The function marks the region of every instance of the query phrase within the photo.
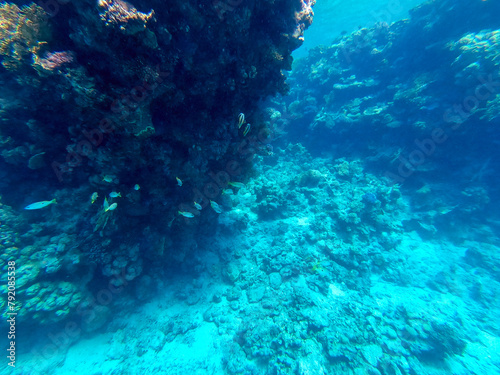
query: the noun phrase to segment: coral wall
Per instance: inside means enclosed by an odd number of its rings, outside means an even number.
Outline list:
[[[251,157],[242,151],[242,143],[253,137],[254,148],[264,148],[264,139],[255,137],[265,128],[254,114],[257,101],[270,95],[288,92],[283,71],[291,69],[291,52],[302,43],[304,30],[311,24],[313,1],[289,0],[263,1],[225,0],[210,2],[195,0],[125,2],[120,0],[49,1],[37,3],[3,3],[0,7],[0,78],[2,85],[0,96],[0,157],[2,209],[7,221],[21,223],[25,235],[2,245],[5,259],[16,258],[32,271],[19,290],[27,302],[22,316],[43,323],[61,320],[84,301],[97,275],[115,279],[112,284],[117,287],[133,280],[159,259],[162,265],[173,259],[180,263],[196,244],[192,238],[198,230],[211,231],[218,215],[208,209],[190,220],[177,214],[183,204],[192,207],[195,199],[206,207],[209,198],[215,200],[228,180],[228,165],[233,180],[243,180],[251,171]],[[23,207],[33,202],[54,199],[58,203],[39,211],[24,211]],[[80,276],[60,286],[53,283],[75,273]],[[248,126],[238,128],[238,113],[245,113]],[[213,176],[221,177],[214,186]]]

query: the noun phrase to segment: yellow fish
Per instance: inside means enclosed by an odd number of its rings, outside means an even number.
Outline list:
[[[94,192],[91,196],[91,204],[95,203],[95,201],[96,201],[98,197],[98,193],[96,192]]]
[[[42,201],[34,203],[29,205],[24,208],[26,210],[35,210],[39,209],[44,208],[52,204],[58,203],[56,201],[56,199],[52,199],[51,201]]]
[[[248,123],[245,128],[243,134],[243,136],[246,136],[250,130],[251,126],[252,125]]]
[[[195,215],[193,213],[184,211],[178,211],[178,214],[187,218],[193,218]]]
[[[234,187],[239,188],[244,188],[245,186],[246,185],[240,182],[229,182],[228,184]]]
[[[116,209],[117,207],[117,203],[114,203],[110,205],[105,209],[105,212],[110,211],[112,211]]]
[[[176,179],[178,186],[182,186],[183,184],[182,180],[180,178],[176,177]]]
[[[211,206],[217,214],[218,212],[219,214],[223,212],[222,208],[215,202],[211,200],[210,201]]]

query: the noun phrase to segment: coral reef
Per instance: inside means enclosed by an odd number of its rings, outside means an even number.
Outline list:
[[[454,220],[470,221],[468,213],[477,210],[484,210],[492,192],[490,181],[498,174],[489,157],[498,141],[491,123],[498,119],[499,107],[499,74],[498,21],[487,14],[497,10],[498,4],[477,3],[471,4],[444,5],[437,10],[434,3],[426,3],[412,10],[410,19],[390,24],[377,24],[340,37],[331,45],[314,49],[307,58],[298,61],[290,78],[291,94],[282,101],[271,103],[270,110],[281,112],[281,128],[297,141],[302,134],[308,134],[308,141],[300,140],[309,148],[311,144],[317,149],[329,149],[328,140],[342,138],[342,143],[334,142],[328,152],[338,155],[349,154],[363,160],[375,170],[383,169],[389,183],[401,185],[413,192],[412,203],[422,214],[431,217],[433,222],[428,230],[450,228],[445,215],[454,210]],[[470,21],[472,30],[463,26],[455,28],[446,27],[446,19],[452,15],[462,20],[468,12],[482,15]],[[443,184],[446,178],[458,182],[452,187]],[[430,13],[443,12],[443,16],[431,20]],[[338,166],[340,175],[347,166],[345,162]],[[356,221],[355,210],[349,214],[349,220]],[[432,38],[437,32],[440,36],[439,42]],[[424,187],[434,194],[419,191]]]
[[[0,167],[6,172],[1,191],[5,207],[25,204],[51,196],[59,203],[39,212],[18,213],[28,229],[20,242],[7,248],[7,258],[16,258],[26,274],[19,279],[19,294],[27,297],[20,320],[43,325],[65,319],[71,311],[88,303],[95,278],[104,275],[115,288],[131,282],[152,262],[181,262],[197,244],[184,240],[214,221],[213,211],[207,210],[193,221],[182,220],[178,213],[183,204],[192,207],[198,190],[204,194],[212,176],[234,164],[231,177],[241,179],[251,173],[252,159],[240,152],[242,141],[251,140],[253,148],[264,148],[266,141],[256,135],[267,131],[255,114],[258,99],[287,90],[283,71],[291,68],[291,52],[302,43],[304,30],[311,24],[313,1],[248,2],[226,10],[222,18],[215,6],[197,1],[175,1],[166,6],[160,1],[134,4],[119,0],[85,1],[58,4],[50,9],[33,3],[21,6],[5,1],[0,7],[0,47],[2,91],[0,95]],[[253,126],[239,130],[235,122],[239,112],[244,112]],[[65,280],[65,275],[76,272],[80,276],[62,284],[54,280]],[[181,190],[175,182],[177,175],[185,182]],[[109,198],[112,191],[121,193],[119,198]],[[148,240],[138,240],[143,233],[149,233]],[[6,188],[15,185],[20,187],[17,191]],[[19,220],[12,213],[7,220]],[[89,199],[95,193],[99,198]]]
[[[7,70],[17,71],[27,67],[40,50],[43,44],[47,43],[51,38],[51,31],[44,10],[39,6],[33,3],[31,5],[20,8],[15,4],[4,2],[0,7],[0,18],[1,22],[0,31],[0,54],[2,57],[2,64]]]
[[[16,260],[16,310],[19,326],[38,333],[29,338],[25,373],[66,373],[78,367],[97,373],[330,374],[446,374],[495,373],[500,359],[496,350],[500,326],[494,318],[500,310],[498,239],[498,138],[494,123],[498,119],[499,3],[490,1],[430,1],[411,11],[411,18],[390,25],[381,23],[339,37],[331,46],[315,48],[290,74],[292,50],[301,44],[305,30],[311,23],[313,0],[214,1],[127,2],[120,0],[66,2],[43,16],[41,5],[1,4],[0,91],[0,265],[5,274],[11,261]]]

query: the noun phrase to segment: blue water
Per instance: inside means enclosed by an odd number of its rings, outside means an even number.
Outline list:
[[[327,45],[333,42],[333,40],[345,33],[350,33],[355,31],[362,27],[370,27],[379,22],[392,23],[409,17],[408,11],[412,8],[424,2],[420,0],[398,0],[394,1],[380,0],[369,1],[363,0],[351,2],[344,2],[340,0],[318,0],[314,8],[315,14],[313,25],[306,31],[306,35],[303,46],[293,52],[296,58],[307,56],[307,51],[319,45]]]
[[[290,35],[270,37],[282,24],[253,20],[248,30],[244,21],[260,8],[252,2],[233,2],[215,11],[200,0],[173,4],[106,2],[59,3],[48,30],[41,22],[41,12],[0,4],[0,16],[5,26],[0,26],[0,156],[0,242],[3,291],[0,300],[3,359],[0,374],[70,374],[391,375],[500,374],[500,134],[500,2],[475,0],[339,2],[318,0],[313,24],[305,33],[305,44],[294,52],[293,70],[283,71],[288,87],[281,83],[280,66],[286,55],[277,46]],[[257,29],[260,37],[241,47],[234,42]],[[278,85],[275,96],[258,89]]]

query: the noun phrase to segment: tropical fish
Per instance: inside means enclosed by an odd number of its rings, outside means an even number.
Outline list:
[[[440,207],[436,210],[439,214],[444,215],[454,210],[454,209],[459,206],[457,205],[454,206]]]
[[[198,203],[195,201],[194,204],[195,208],[199,210],[202,210],[202,206]]]
[[[109,204],[106,197],[104,198],[103,207],[105,211],[107,211],[109,207]]]
[[[121,197],[121,193],[119,192],[112,192],[108,195],[112,198],[114,198]]]
[[[52,199],[51,201],[42,201],[34,203],[29,205],[24,208],[26,210],[35,210],[39,209],[44,208],[52,204],[57,204],[56,199]]]
[[[184,211],[178,211],[178,214],[187,218],[193,218],[195,215],[193,213]]]
[[[137,184],[134,185],[134,190],[138,191],[139,189],[140,191],[140,186]]]
[[[234,187],[239,188],[244,188],[245,186],[246,185],[240,182],[229,182],[228,184]]]
[[[238,117],[238,127],[240,130],[241,126],[245,123],[245,115],[242,113],[240,113]]]
[[[210,201],[211,206],[217,214],[218,212],[219,214],[223,212],[222,208],[215,202],[211,200]]]
[[[91,196],[91,204],[95,203],[95,201],[96,201],[98,197],[98,193],[96,192],[94,192]]]
[[[245,128],[243,134],[243,136],[246,136],[250,130],[251,126],[252,125],[248,123]]]
[[[178,186],[182,186],[183,184],[182,180],[180,178],[176,177],[176,179]]]
[[[108,206],[105,210],[105,212],[110,211],[112,211],[116,209],[118,204],[116,202]]]
[[[233,190],[231,189],[224,189],[221,194],[224,195],[233,194]]]
[[[114,176],[109,175],[105,175],[102,180],[103,181],[110,183],[112,183],[114,178],[112,177]]]

